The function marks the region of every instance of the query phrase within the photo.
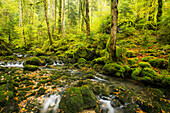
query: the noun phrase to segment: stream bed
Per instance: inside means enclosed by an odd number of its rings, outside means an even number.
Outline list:
[[[83,81],[83,83],[87,82],[93,85],[93,91],[96,96],[96,98],[99,102],[100,108],[100,112],[105,113],[123,113],[127,112],[124,108],[129,108],[131,113],[133,107],[136,111],[141,111],[145,108],[140,109],[142,105],[137,101],[141,100],[138,98],[146,98],[151,95],[146,92],[150,89],[142,84],[136,82],[136,81],[125,79],[109,77],[96,72],[93,70],[88,68],[78,69],[74,68],[70,65],[66,65],[61,61],[57,60],[53,60],[53,64],[49,68],[47,63],[43,66],[39,66],[39,70],[32,72],[24,72],[22,68],[24,67],[24,60],[20,60],[16,61],[0,61],[0,67],[6,68],[0,72],[1,76],[1,84],[6,83],[7,78],[13,79],[14,86],[13,86],[15,93],[13,93],[13,97],[7,96],[10,99],[5,99],[8,101],[13,99],[17,101],[19,112],[31,112],[29,113],[37,112],[46,113],[51,112],[53,113],[60,112],[59,107],[61,100],[65,91],[70,88],[75,86],[79,83]],[[9,112],[13,111],[11,105],[9,111],[7,106],[0,109],[2,110],[0,111]],[[132,103],[134,106],[131,108]],[[22,57],[20,54],[18,57]],[[16,71],[10,71],[14,69]],[[16,103],[13,100],[12,103]],[[169,102],[168,99],[165,100]]]

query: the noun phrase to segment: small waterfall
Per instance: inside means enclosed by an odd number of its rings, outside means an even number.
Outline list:
[[[114,113],[114,108],[111,106],[110,101],[111,100],[106,100],[99,98],[99,102],[103,103],[105,106],[106,107],[103,107],[108,109],[108,112],[106,113]]]
[[[65,64],[61,61],[56,60],[58,66],[59,65],[63,65]]]
[[[53,66],[54,66],[58,65],[54,62],[56,61],[53,61]]]
[[[53,107],[53,111],[56,111],[58,109],[61,98],[61,96],[59,95],[53,94],[55,95],[50,95],[50,96],[46,101],[45,99],[44,105],[42,111],[43,113],[47,111],[46,110],[50,107]]]
[[[9,60],[6,65],[0,65],[0,66],[5,67],[23,67],[23,65],[24,61],[20,62],[18,61],[17,60],[15,64],[14,61],[10,62]]]

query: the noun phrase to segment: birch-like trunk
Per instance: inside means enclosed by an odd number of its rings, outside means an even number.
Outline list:
[[[44,0],[44,11],[46,19],[46,22],[48,30],[49,40],[51,46],[52,44],[52,40],[50,30],[48,17],[47,10],[46,0]]]
[[[65,0],[63,0],[63,26],[62,24],[63,31],[62,29],[63,33],[63,38],[65,38]]]

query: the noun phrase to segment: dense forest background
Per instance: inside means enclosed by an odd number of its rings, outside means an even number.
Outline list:
[[[77,113],[90,108],[94,112],[98,113],[107,111],[104,107],[110,110],[120,107],[120,109],[126,113],[138,112],[161,113],[170,112],[170,21],[170,0],[0,0],[0,112],[46,112],[63,112],[70,113],[70,111]],[[55,98],[54,103],[50,104],[44,108],[46,100],[52,96]],[[101,101],[109,103],[108,106],[101,107]]]

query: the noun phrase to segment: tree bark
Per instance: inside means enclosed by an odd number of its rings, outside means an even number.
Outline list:
[[[157,18],[157,22],[158,24],[161,20],[162,14],[163,10],[162,12],[163,8],[162,10],[163,6],[163,1],[162,0],[158,0],[158,9]]]
[[[56,31],[56,17],[57,19],[56,13],[57,1],[58,0],[53,0],[53,23],[54,21],[52,33],[55,33]]]
[[[23,22],[23,18],[22,9],[22,4],[21,0],[19,0],[19,16],[20,14],[19,21],[19,27],[22,28],[23,28],[22,32],[22,36],[24,41],[25,47],[27,46],[26,41],[24,34]]]
[[[89,35],[90,37],[90,25],[89,12],[89,4],[88,0],[86,0],[86,20],[85,18],[86,24],[86,41],[88,38]]]
[[[118,4],[118,0],[111,0],[111,8],[112,18],[111,33],[110,46],[109,44],[110,54],[111,56],[113,61],[117,61],[116,51],[116,47],[117,33],[117,26],[118,12],[118,7],[117,9]]]
[[[65,0],[63,0],[63,26],[62,24],[63,32],[63,38],[65,38]]]
[[[44,9],[46,20],[48,31],[50,46],[51,44],[52,46],[52,42],[50,30],[48,17],[47,14],[48,16],[47,11],[46,0],[44,0]]]
[[[61,14],[62,4],[62,0],[59,0],[59,14],[58,27],[58,32],[61,33],[61,23],[62,25],[61,18]]]
[[[84,13],[84,5],[83,1],[80,0],[81,4],[81,8],[80,6],[82,16],[81,25],[81,30],[83,33],[84,29],[84,22],[85,18]]]

